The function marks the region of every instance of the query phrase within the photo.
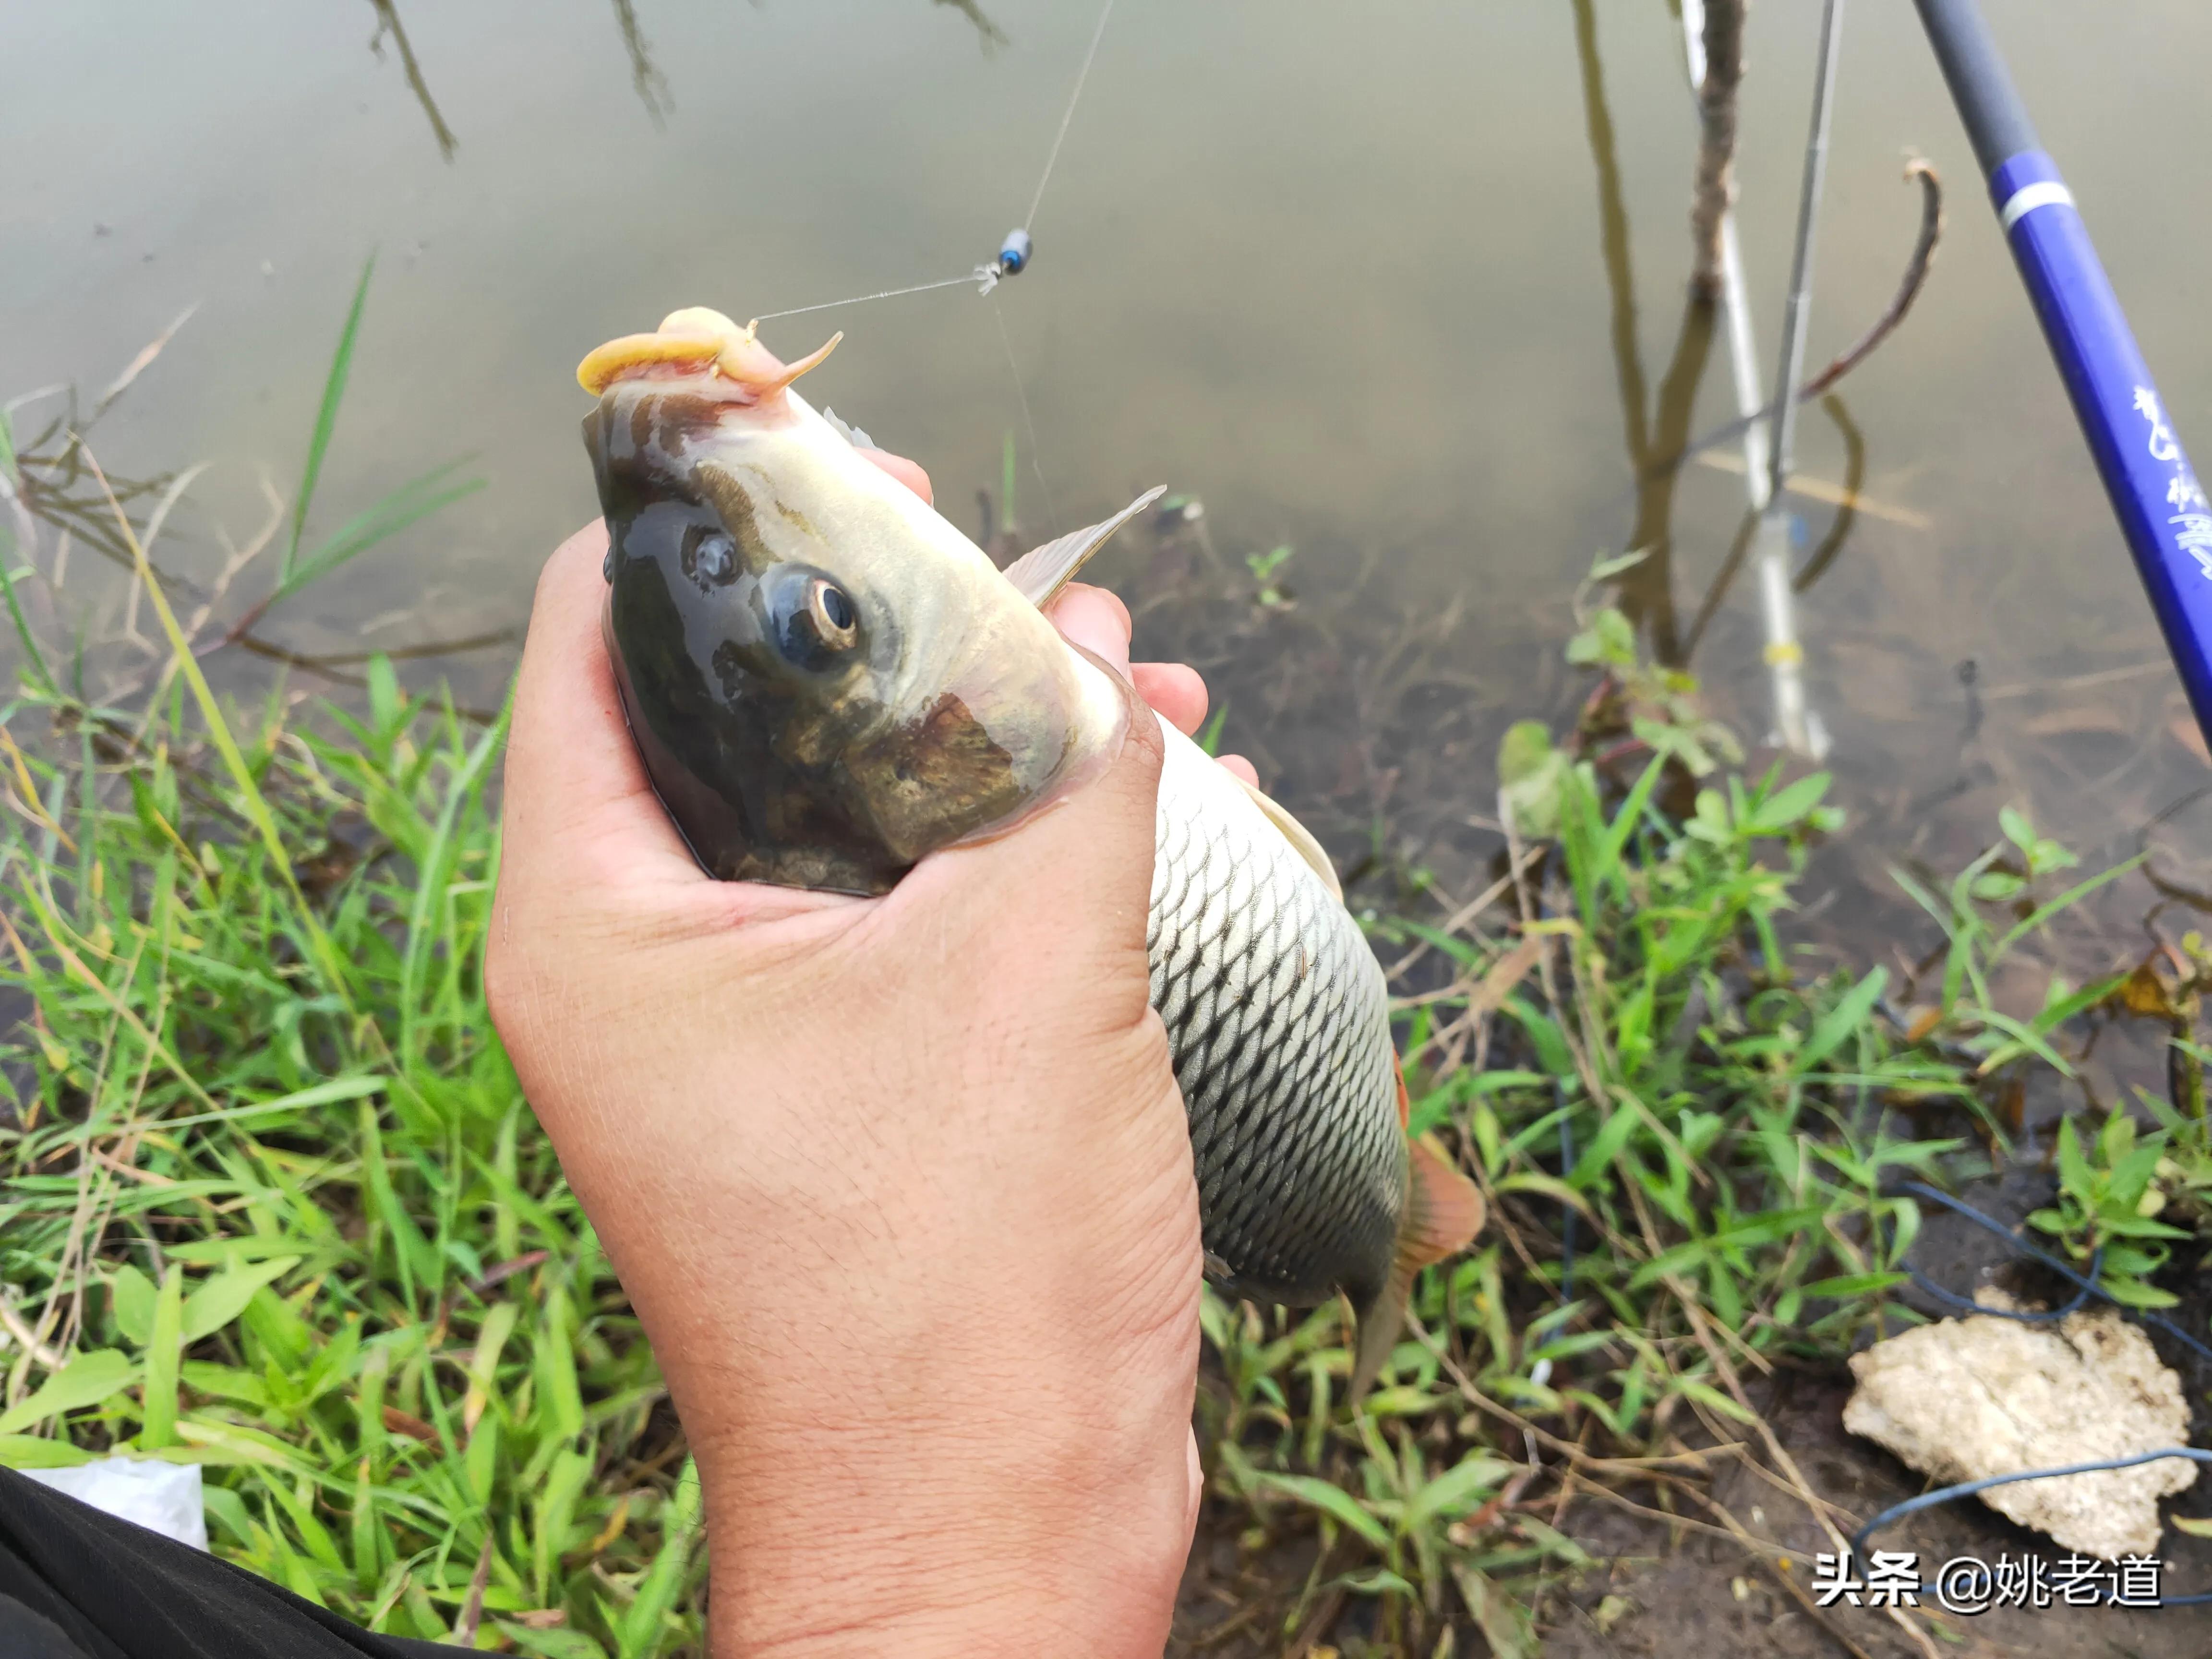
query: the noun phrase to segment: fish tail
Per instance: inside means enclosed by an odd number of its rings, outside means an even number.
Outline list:
[[[1358,1337],[1350,1395],[1354,1401],[1363,1397],[1395,1346],[1415,1274],[1423,1267],[1463,1249],[1486,1224],[1486,1208],[1480,1191],[1430,1137],[1408,1140],[1407,1198],[1389,1273],[1378,1296],[1358,1310]]]

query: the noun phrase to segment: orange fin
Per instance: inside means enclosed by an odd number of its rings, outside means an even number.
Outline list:
[[[1370,1305],[1358,1310],[1358,1339],[1350,1397],[1356,1401],[1364,1395],[1395,1346],[1413,1279],[1419,1269],[1464,1249],[1486,1223],[1486,1207],[1480,1191],[1431,1137],[1408,1142],[1407,1198],[1390,1273],[1382,1292]]]

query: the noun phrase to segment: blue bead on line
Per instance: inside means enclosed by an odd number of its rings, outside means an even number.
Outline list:
[[[1025,228],[1017,228],[1007,234],[1000,250],[997,263],[999,273],[1005,277],[1017,275],[1027,267],[1032,256],[1033,246],[1030,233]]]

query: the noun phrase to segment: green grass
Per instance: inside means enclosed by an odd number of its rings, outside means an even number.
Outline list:
[[[216,1551],[376,1629],[434,1638],[474,1626],[481,1641],[550,1656],[660,1655],[698,1647],[697,1492],[649,1351],[518,1089],[485,1011],[479,961],[497,854],[494,783],[505,724],[472,725],[445,701],[410,699],[378,658],[358,703],[289,725],[278,697],[246,717],[216,702],[125,511],[75,434],[26,455],[0,422],[10,495],[82,520],[88,476],[118,560],[143,586],[171,651],[154,688],[132,708],[92,707],[66,688],[16,603],[20,550],[4,569],[24,660],[20,692],[0,710],[9,824],[0,849],[0,980],[29,1007],[0,1054],[0,1462],[47,1467],[115,1449],[204,1465]],[[307,532],[358,337],[370,271],[365,267],[333,356],[274,580],[232,632],[471,487],[438,467],[313,542]]]
[[[221,1553],[377,1629],[442,1637],[458,1620],[480,1559],[488,1564],[483,1620],[526,1652],[668,1653],[696,1638],[683,1465],[651,1357],[490,1033],[478,966],[497,844],[486,793],[501,732],[471,728],[447,705],[407,700],[382,668],[360,717],[330,708],[321,732],[265,721],[242,743],[199,723],[173,694],[135,742],[86,711],[27,696],[9,711],[11,727],[51,714],[77,742],[68,762],[18,759],[6,910],[9,972],[37,1011],[10,1057],[22,1076],[15,1133],[1,1137],[0,1280],[19,1320],[70,1360],[57,1371],[11,1351],[0,1455],[21,1465],[121,1449],[205,1464]],[[508,1615],[550,1610],[564,1624],[535,1631]]]
[[[216,1551],[374,1628],[558,1656],[696,1653],[704,1571],[696,1487],[651,1355],[491,1031],[478,966],[499,851],[493,789],[503,729],[405,691],[380,659],[360,699],[299,714],[222,705],[165,604],[169,667],[133,707],[88,707],[33,653],[4,715],[0,981],[29,1011],[0,1052],[0,1462],[36,1467],[118,1449],[204,1465]],[[1995,1103],[2031,1067],[2070,1068],[2069,1034],[2094,1018],[2151,1017],[2172,1027],[2177,1086],[2143,1134],[2109,1128],[2069,1141],[2050,1229],[2151,1292],[2175,1231],[2212,1227],[2212,1168],[2194,1023],[2212,960],[2192,935],[2182,976],[2052,986],[2033,1018],[2005,1015],[1987,991],[1995,969],[2116,872],[2058,887],[2068,858],[2020,818],[1948,886],[1899,877],[1946,937],[1935,986],[1902,1012],[1887,971],[1808,971],[1790,927],[1812,847],[1841,828],[1822,779],[1740,776],[1681,682],[1639,669],[1601,613],[1577,657],[1619,677],[1634,738],[1661,759],[1621,773],[1620,734],[1568,742],[1516,727],[1503,782],[1547,848],[1474,929],[1385,918],[1377,948],[1443,969],[1401,1014],[1417,1129],[1440,1136],[1487,1193],[1492,1224],[1471,1252],[1422,1276],[1407,1333],[1375,1395],[1351,1411],[1345,1318],[1206,1301],[1200,1421],[1215,1533],[1225,1523],[1264,1588],[1232,1613],[1257,1653],[1325,1631],[1345,1653],[1535,1652],[1534,1605],[1591,1565],[1583,1548],[1516,1500],[1552,1495],[1569,1463],[1582,1486],[1740,1536],[1698,1449],[1739,1443],[1784,1486],[1798,1476],[1756,1409],[1769,1370],[1831,1364],[1871,1326],[1909,1319],[1887,1299],[1918,1215],[1882,1184],[1905,1171],[1953,1180],[1982,1170],[2007,1127]],[[358,329],[357,294],[310,444],[301,501],[317,487]],[[348,528],[304,556],[305,505],[291,517],[289,575],[323,574]],[[406,491],[363,517],[380,539],[421,503]],[[118,539],[154,599],[161,589],[127,525]],[[1564,1216],[1578,1235],[1572,1279],[1563,1271]]]
[[[1345,1653],[1441,1653],[1477,1629],[1502,1659],[1538,1650],[1528,1607],[1591,1564],[1579,1547],[1510,1500],[1559,1495],[1560,1470],[1573,1464],[1577,1490],[1610,1500],[1633,1488],[1643,1508],[1741,1540],[1754,1534],[1713,1496],[1708,1449],[1735,1445],[1785,1490],[1804,1479],[1759,1412],[1769,1377],[1787,1368],[1834,1368],[1856,1341],[1917,1321],[1890,1298],[1921,1219],[1912,1200],[1883,1195],[1901,1175],[1956,1182],[1988,1171],[2008,1141],[2002,1104],[2040,1066],[2072,1075],[2069,1046],[2087,1022],[2149,1016],[2172,1027],[2174,1097],[2142,1097],[2148,1134],[2114,1111],[2085,1156],[2069,1122],[2058,1146],[2059,1203],[2037,1219],[2085,1261],[2098,1245],[2115,1293],[2137,1305],[2167,1305],[2179,1241],[2212,1237],[2212,1155],[2193,1029],[2212,954],[2191,934],[2183,979],[2123,975],[2077,988],[2052,973],[2041,1010],[2024,1019],[1997,1009],[1988,988],[2000,963],[2039,943],[2051,921],[2132,866],[2057,886],[2072,857],[2007,810],[1996,841],[1940,892],[1895,872],[1946,939],[1911,1009],[1895,1007],[1889,970],[1809,972],[1790,929],[1814,843],[1843,829],[1822,776],[1748,779],[1718,769],[1729,741],[1696,710],[1691,683],[1590,651],[1612,612],[1601,612],[1569,655],[1610,669],[1612,717],[1650,758],[1642,772],[1604,772],[1578,754],[1620,755],[1619,729],[1582,733],[1565,750],[1525,725],[1507,733],[1499,779],[1518,821],[1540,820],[1551,842],[1486,935],[1449,934],[1404,918],[1376,924],[1386,962],[1417,944],[1450,964],[1443,987],[1403,1000],[1414,1127],[1444,1134],[1492,1200],[1492,1226],[1468,1255],[1422,1277],[1407,1340],[1361,1414],[1344,1411],[1347,1329],[1336,1308],[1302,1316],[1209,1303],[1202,1439],[1219,1514],[1246,1516],[1240,1559],[1274,1559],[1286,1538],[1313,1535],[1304,1581],[1249,1602],[1256,1654],[1318,1626],[1334,1640],[1347,1601],[1378,1603]],[[1678,817],[1656,800],[1704,773]],[[1562,1273],[1565,1213],[1579,1235],[1572,1276]]]

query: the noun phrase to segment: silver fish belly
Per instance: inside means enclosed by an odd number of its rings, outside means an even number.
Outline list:
[[[1342,1289],[1364,1308],[1383,1291],[1407,1199],[1407,1162],[1383,975],[1352,916],[1237,782],[1188,739],[1164,726],[1168,749],[1161,781],[1147,940],[1152,1004],[1163,1018],[1188,1116],[1209,1272],[1233,1294],[1260,1301],[1313,1306]]]

